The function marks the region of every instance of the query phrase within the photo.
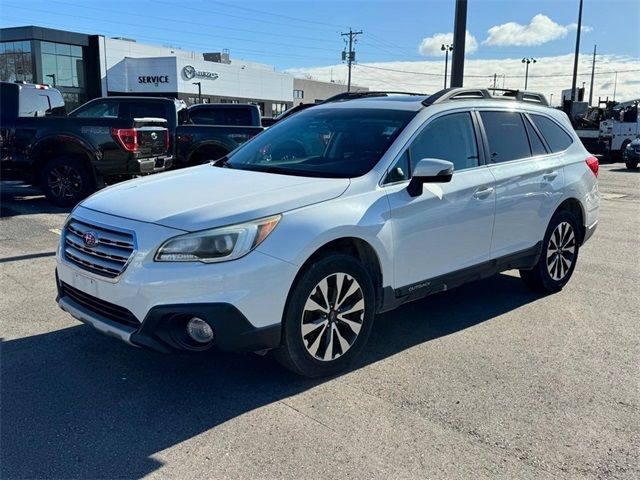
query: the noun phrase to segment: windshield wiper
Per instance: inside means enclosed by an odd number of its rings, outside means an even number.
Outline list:
[[[233,168],[232,165],[228,163],[229,159],[228,156],[225,155],[212,163],[213,166],[223,168]]]

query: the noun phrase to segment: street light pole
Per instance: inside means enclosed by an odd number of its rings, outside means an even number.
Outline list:
[[[198,103],[200,104],[202,103],[201,86],[201,82],[193,82],[193,84],[198,86]]]
[[[536,63],[536,59],[532,58],[523,58],[521,62],[526,64],[525,79],[525,83],[524,87],[525,91],[527,89],[528,81],[528,76],[529,64],[532,63]]]
[[[447,86],[448,63],[448,55],[450,51],[453,51],[453,44],[442,44],[441,49],[443,51],[445,51],[445,62],[444,83],[444,87],[446,90]]]

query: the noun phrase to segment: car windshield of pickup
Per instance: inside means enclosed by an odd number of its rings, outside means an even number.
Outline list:
[[[349,178],[363,175],[372,169],[411,119],[415,116],[416,112],[400,110],[364,108],[359,109],[339,108],[311,108],[298,113],[268,129],[230,155],[224,165],[233,168],[292,175],[334,178]]]

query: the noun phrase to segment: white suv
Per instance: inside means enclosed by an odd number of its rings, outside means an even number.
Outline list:
[[[129,181],[98,192],[75,208],[65,224],[57,257],[58,304],[72,316],[128,343],[164,352],[201,351],[216,346],[224,350],[272,351],[285,366],[302,375],[317,376],[338,372],[355,359],[364,347],[376,314],[416,299],[510,269],[519,269],[525,284],[538,290],[559,291],[573,274],[580,247],[596,228],[599,204],[597,160],[585,151],[564,113],[548,107],[543,95],[510,91],[496,97],[485,90],[447,89],[430,96],[371,93],[348,95],[302,111],[273,126],[224,158],[212,163]]]

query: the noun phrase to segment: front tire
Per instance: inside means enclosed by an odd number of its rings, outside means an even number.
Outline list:
[[[332,254],[317,261],[301,274],[292,288],[283,319],[283,335],[281,347],[274,352],[276,359],[284,366],[295,373],[306,377],[313,378],[331,375],[343,370],[358,357],[366,343],[372,327],[375,313],[375,298],[373,285],[369,273],[354,257],[341,254]]]
[[[95,181],[86,165],[79,158],[61,156],[50,160],[44,167],[41,172],[40,185],[47,199],[56,206],[67,207],[75,206],[79,201],[95,191]]]
[[[520,275],[524,283],[534,291],[554,293],[559,291],[567,284],[573,273],[577,260],[581,240],[577,221],[572,213],[565,210],[557,213],[553,216],[549,224],[543,240],[543,248],[538,262],[531,270],[520,270]]]

